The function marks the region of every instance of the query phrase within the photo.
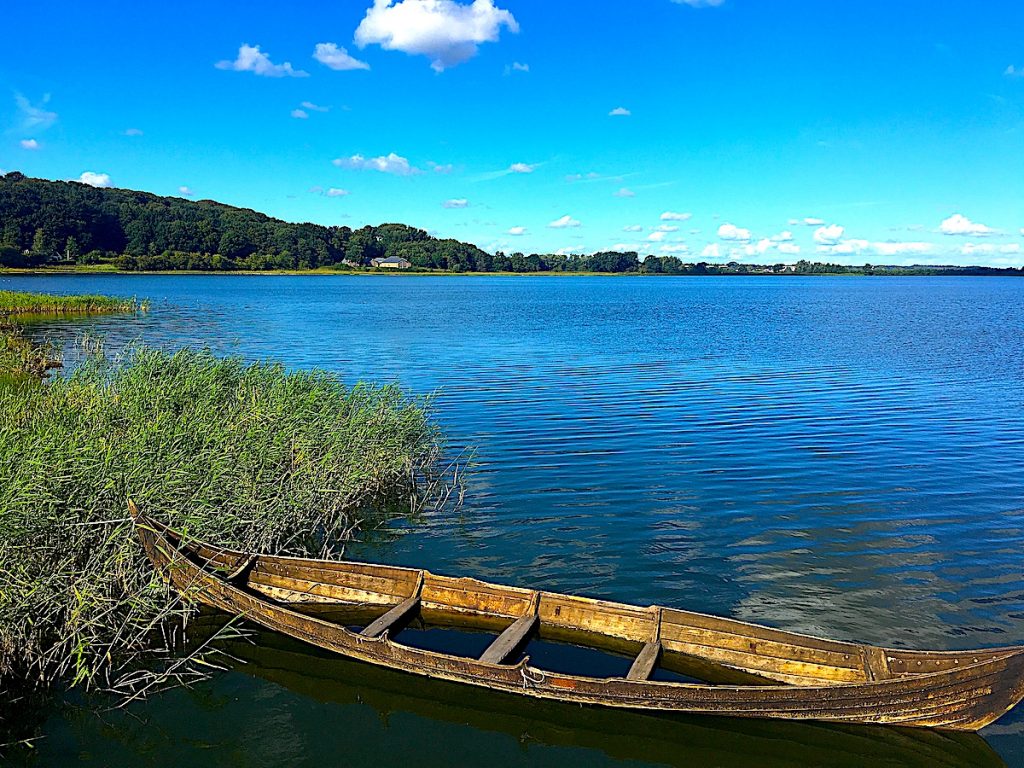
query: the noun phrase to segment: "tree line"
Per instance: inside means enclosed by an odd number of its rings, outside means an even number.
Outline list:
[[[489,253],[469,243],[432,237],[424,230],[395,222],[359,228],[286,222],[255,211],[206,200],[194,201],[123,189],[97,188],[80,183],[34,179],[13,171],[0,177],[0,267],[27,267],[57,264],[110,264],[127,271],[195,270],[210,271],[339,268],[367,268],[374,258],[403,257],[416,268],[454,272],[579,272],[690,275],[694,274],[813,273],[901,274],[944,273],[1021,273],[1017,270],[993,270],[984,268],[932,269],[923,268],[859,267],[803,261],[791,266],[777,265],[686,263],[674,256],[642,258],[637,252],[608,251],[589,254],[557,254]]]

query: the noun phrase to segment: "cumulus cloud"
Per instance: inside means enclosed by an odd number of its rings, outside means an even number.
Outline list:
[[[351,193],[347,190],[342,188],[338,188],[330,187],[324,193],[325,196],[333,198],[348,196]]]
[[[834,224],[823,226],[815,231],[814,236],[815,243],[828,246],[836,245],[843,237],[845,232],[845,228],[839,225]]]
[[[666,233],[679,231],[680,227],[676,225],[663,224],[656,227],[653,231],[664,232]]]
[[[995,254],[1012,255],[1021,253],[1021,246],[1015,243],[1011,244],[998,245],[990,244],[980,244],[968,243],[961,247],[961,253],[966,256],[977,255],[990,255]]]
[[[516,72],[528,73],[530,69],[528,64],[516,61],[509,65],[506,65],[504,72],[506,76]]]
[[[178,187],[179,194],[180,194],[186,197],[191,197],[195,194],[192,189],[186,185],[183,185]]]
[[[305,110],[296,108],[292,110],[290,114],[291,118],[302,119],[308,119],[309,115]]]
[[[493,0],[474,0],[469,5],[449,0],[375,0],[355,31],[355,42],[361,48],[376,43],[386,50],[396,50],[412,55],[423,55],[429,59],[434,70],[440,72],[464,62],[477,54],[479,44],[498,41],[503,27],[514,33],[519,31],[518,23],[510,12],[495,6]]]
[[[20,145],[23,149],[30,150],[36,150],[40,149],[40,143],[35,139],[24,139],[20,141]]]
[[[468,207],[469,201],[464,198],[447,199],[442,203],[442,207],[449,209],[462,209]]]
[[[655,242],[659,242],[663,241],[666,237],[667,233],[663,231],[653,231],[647,238],[648,241]]]
[[[634,225],[628,225],[623,227],[623,231],[628,232],[632,232],[634,233],[643,231],[643,226],[638,224]]]
[[[631,116],[631,111],[624,107],[619,106],[613,109],[609,112],[609,116]]]
[[[662,245],[659,250],[663,253],[669,254],[688,253],[689,249],[688,245],[681,243],[676,244],[670,244]]]
[[[519,162],[511,164],[508,170],[513,173],[525,174],[532,173],[537,166],[534,164],[530,164]]]
[[[81,175],[78,180],[81,183],[95,187],[106,188],[112,186],[111,178],[108,174],[89,171],[85,171]]]
[[[53,125],[58,119],[57,113],[46,109],[45,106],[51,99],[49,94],[45,94],[40,105],[33,105],[23,94],[17,93],[14,98],[20,115],[20,129],[24,132],[39,132],[44,131]]]
[[[972,221],[964,215],[957,213],[942,221],[940,227],[940,232],[945,235],[952,236],[985,236],[995,234],[995,230],[983,224],[977,223]]]
[[[304,109],[312,111],[321,112],[327,112],[331,109],[329,107],[325,106],[318,105],[310,101],[303,101],[300,106]]]
[[[314,59],[333,70],[339,71],[360,70],[370,70],[369,64],[352,57],[344,47],[340,47],[332,42],[316,43],[313,55]]]
[[[934,250],[933,244],[925,242],[909,242],[888,241],[884,242],[878,242],[871,244],[870,249],[880,256],[887,257],[917,254],[928,254]]]
[[[623,198],[630,198],[635,197],[635,192],[625,187],[621,188],[612,194],[616,197]]]
[[[790,242],[779,242],[776,249],[782,254],[789,255],[799,255],[801,251],[801,247]]]
[[[672,0],[673,3],[687,6],[695,8],[716,7],[723,5],[726,0]]]
[[[238,54],[235,60],[223,60],[216,63],[215,67],[219,69],[243,72],[252,72],[258,76],[275,77],[305,77],[309,74],[304,71],[294,69],[290,61],[279,65],[272,62],[268,54],[261,51],[259,45],[253,46],[244,43],[239,49]]]
[[[421,171],[412,166],[407,159],[393,152],[386,155],[368,158],[358,153],[350,157],[336,158],[331,162],[337,167],[354,170],[369,170],[401,176],[413,175]]]
[[[738,227],[730,223],[725,223],[718,228],[718,237],[723,240],[735,242],[748,242],[751,238],[751,234],[750,230]]]
[[[791,242],[794,240],[794,236],[792,232],[787,230],[779,233],[770,238],[775,243]]]
[[[692,216],[692,214],[688,212],[683,212],[665,211],[660,216],[660,221],[688,221]]]
[[[527,228],[524,226],[512,226],[506,233],[512,236],[522,236],[527,234]]]
[[[815,227],[824,225],[824,220],[816,217],[808,217],[801,219],[790,219],[788,223],[791,226],[795,226],[802,225]]]
[[[144,135],[144,133],[141,129],[135,128],[129,128],[124,131],[124,135],[128,137],[138,137]]]
[[[720,258],[721,254],[720,246],[717,244],[709,244],[701,251],[701,256],[704,258]]]
[[[581,222],[573,218],[569,215],[565,215],[549,223],[548,227],[557,229],[566,228],[575,228],[580,226]]]
[[[1004,75],[1008,77],[1024,77],[1024,67],[1016,67],[1011,64],[1004,71]]]

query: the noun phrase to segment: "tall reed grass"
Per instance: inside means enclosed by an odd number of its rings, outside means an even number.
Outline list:
[[[140,303],[134,299],[123,299],[98,295],[57,295],[28,292],[0,291],[0,316],[27,315],[97,314],[106,313],[131,312],[147,308],[147,302]]]
[[[429,481],[440,454],[439,434],[430,419],[429,402],[409,397],[393,386],[346,385],[332,373],[289,371],[279,365],[218,358],[205,351],[166,352],[141,347],[114,361],[97,354],[69,375],[32,386],[0,388],[0,691],[16,680],[42,686],[52,681],[103,687],[116,685],[120,675],[153,651],[155,632],[168,617],[183,618],[188,612],[153,574],[135,537],[125,510],[129,496],[146,512],[191,534],[251,551],[313,553],[336,551],[353,532],[430,503],[438,487]]]

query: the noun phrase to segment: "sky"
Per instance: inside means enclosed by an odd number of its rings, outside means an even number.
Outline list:
[[[791,262],[801,259],[847,263],[1024,265],[1024,4],[1016,0],[827,0],[635,0],[594,3],[542,0],[338,0],[330,2],[54,2],[4,3],[4,50],[0,58],[0,170],[251,207],[285,220],[351,227],[398,221],[497,251],[582,253],[616,248],[697,261]]]

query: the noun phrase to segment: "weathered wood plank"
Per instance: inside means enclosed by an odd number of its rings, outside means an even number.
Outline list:
[[[656,667],[662,651],[662,646],[660,641],[649,641],[644,647],[635,659],[626,677],[627,680],[642,681],[648,680]]]
[[[534,632],[539,622],[539,618],[533,614],[522,617],[508,627],[495,640],[480,657],[479,661],[491,664],[501,664]]]
[[[420,597],[417,593],[394,607],[362,630],[360,634],[366,637],[375,638],[380,637],[385,632],[406,619],[411,614],[419,609]]]

